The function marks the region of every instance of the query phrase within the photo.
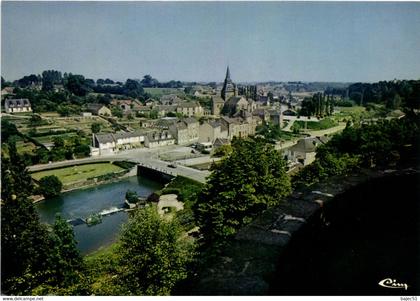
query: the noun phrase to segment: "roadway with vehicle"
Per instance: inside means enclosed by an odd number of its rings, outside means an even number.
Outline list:
[[[47,164],[36,165],[28,167],[29,172],[39,171],[61,167],[104,161],[124,161],[124,160],[136,163],[170,175],[180,175],[203,183],[206,181],[206,177],[210,174],[208,171],[202,171],[181,165],[177,165],[177,168],[168,167],[168,162],[158,159],[159,154],[176,150],[178,148],[184,148],[176,145],[177,146],[167,146],[156,149],[142,148],[122,151],[111,155],[93,157],[55,162]]]

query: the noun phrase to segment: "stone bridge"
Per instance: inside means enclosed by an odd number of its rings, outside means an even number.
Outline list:
[[[54,162],[47,164],[36,165],[28,167],[29,172],[33,172],[70,166],[92,163],[123,161],[128,161],[139,164],[139,166],[148,168],[169,176],[175,176],[179,175],[205,184],[206,178],[210,173],[207,171],[202,171],[180,165],[176,165],[176,167],[170,167],[168,162],[156,158],[157,150],[155,149],[136,149],[123,152],[112,155],[86,158],[81,159],[69,160],[58,162]]]

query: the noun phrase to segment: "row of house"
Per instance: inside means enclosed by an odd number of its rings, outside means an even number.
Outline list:
[[[155,147],[175,144],[182,145],[191,145],[199,142],[213,144],[219,139],[230,141],[234,136],[244,138],[255,134],[256,126],[262,122],[261,118],[244,113],[235,117],[228,117],[224,116],[218,120],[205,121],[200,124],[198,120],[192,117],[188,117],[180,119],[176,118],[166,118],[154,120],[152,124],[148,124],[150,120],[146,120],[144,130],[133,132],[121,132],[113,134],[93,134],[93,143],[92,154],[110,154],[122,150],[139,147],[147,147],[151,148]]]
[[[133,112],[138,112],[142,114],[149,114],[153,111],[156,111],[159,117],[165,117],[169,113],[178,113],[184,116],[191,117],[195,116],[198,117],[204,115],[204,109],[198,102],[194,101],[186,101],[180,98],[176,95],[163,95],[159,101],[151,99],[146,100],[144,106],[139,100],[125,100],[115,99],[111,101],[111,105],[119,107],[123,112],[127,114]]]
[[[99,155],[107,155],[115,153],[121,150],[123,150],[141,147],[155,148],[155,147],[171,145],[175,144],[175,139],[169,131],[151,131],[147,132],[143,131],[139,131],[135,132],[123,132],[103,134],[93,134],[93,145],[91,152],[92,156]]]
[[[199,117],[204,115],[204,109],[198,102],[193,101],[189,102],[182,102],[174,104],[157,104],[147,105],[142,106],[137,109],[138,113],[147,114],[153,111],[157,112],[158,117],[165,117],[169,113],[177,113],[189,117]]]

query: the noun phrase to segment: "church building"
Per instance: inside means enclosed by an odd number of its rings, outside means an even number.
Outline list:
[[[229,99],[233,96],[237,96],[238,95],[238,91],[236,86],[233,82],[230,77],[230,73],[229,66],[227,68],[226,77],[224,81],[224,84],[221,92],[221,96],[224,101],[230,100]]]

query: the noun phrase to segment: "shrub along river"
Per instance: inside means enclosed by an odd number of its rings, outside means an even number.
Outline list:
[[[133,176],[116,182],[100,185],[93,187],[64,193],[59,197],[43,200],[35,205],[40,216],[41,221],[47,223],[53,223],[55,219],[56,214],[60,213],[63,218],[67,220],[73,220],[85,219],[93,214],[104,213],[116,211],[123,206],[125,198],[125,194],[127,190],[135,191],[141,197],[146,197],[153,192],[162,188],[164,184],[139,176],[140,177]],[[81,223],[73,227],[79,250],[84,254],[94,251],[103,246],[110,244],[116,240],[122,225],[128,218],[127,213],[123,211],[118,211],[113,214],[104,216],[100,224],[89,226],[85,223]]]

